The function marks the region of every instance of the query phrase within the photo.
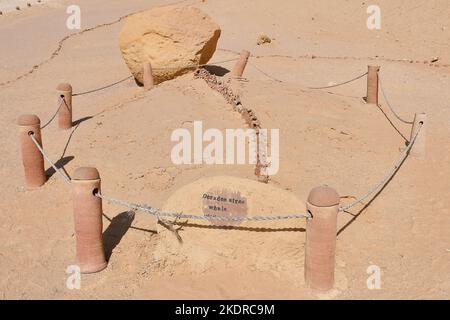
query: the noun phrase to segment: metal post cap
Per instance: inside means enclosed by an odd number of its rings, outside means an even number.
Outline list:
[[[330,187],[326,186],[320,186],[311,190],[311,191],[308,197],[307,201],[311,204],[318,207],[331,207],[339,204],[340,202],[340,197],[336,190]]]
[[[97,180],[101,178],[97,169],[93,167],[78,167],[74,172],[73,176],[73,180]]]
[[[57,86],[57,90],[60,91],[72,91],[72,86],[68,83],[61,83]]]
[[[17,120],[17,124],[21,126],[26,126],[39,125],[41,122],[38,116],[33,114],[23,114],[25,115],[21,115]]]

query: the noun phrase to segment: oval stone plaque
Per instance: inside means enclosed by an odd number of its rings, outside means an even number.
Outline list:
[[[247,199],[241,195],[241,192],[223,188],[213,187],[203,194],[202,199],[202,210],[204,215],[208,217],[214,216],[226,218],[229,217],[241,217],[246,216],[248,212]],[[243,221],[231,221],[211,220],[211,224],[218,225],[239,225]]]

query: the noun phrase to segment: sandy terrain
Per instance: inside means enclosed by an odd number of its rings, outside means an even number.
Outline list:
[[[365,72],[368,64],[380,65],[383,82],[390,99],[402,116],[411,120],[415,112],[427,112],[427,159],[409,158],[382,193],[368,206],[353,207],[350,214],[340,213],[337,246],[336,289],[324,296],[317,296],[306,289],[303,277],[305,232],[304,221],[249,223],[235,229],[202,228],[188,225],[179,231],[183,244],[172,233],[141,212],[131,217],[120,207],[104,204],[104,235],[109,264],[105,272],[82,276],[81,290],[66,289],[66,268],[74,262],[75,250],[71,188],[49,168],[50,180],[40,189],[31,192],[25,189],[15,121],[20,114],[36,113],[44,123],[56,110],[55,87],[60,82],[71,82],[75,92],[83,92],[127,77],[129,73],[118,48],[118,37],[125,15],[170,1],[75,0],[55,2],[0,16],[0,111],[3,127],[0,139],[0,299],[27,299],[134,298],[138,299],[185,298],[241,299],[254,298],[296,299],[319,298],[344,299],[450,299],[450,151],[450,3],[446,0],[377,1],[382,9],[382,29],[376,32],[366,28],[367,6],[360,1],[292,0],[281,1],[233,0],[180,1],[178,5],[195,5],[209,14],[222,27],[222,34],[212,62],[235,58],[237,52],[245,48],[253,53],[244,75],[247,81],[239,82],[243,103],[257,112],[263,128],[280,128],[280,171],[268,184],[293,194],[303,202],[313,187],[324,184],[336,187],[346,204],[377,183],[396,160],[405,142],[379,109],[365,104],[362,99],[366,92],[365,78],[340,87],[324,90],[307,90],[307,86],[324,86],[346,80]],[[201,178],[226,175],[255,180],[252,166],[174,165],[170,159],[170,133],[178,127],[191,128],[193,120],[202,120],[205,128],[245,128],[243,120],[220,95],[209,88],[204,81],[188,74],[144,92],[131,79],[106,90],[74,98],[74,116],[79,126],[72,132],[59,131],[55,122],[45,130],[43,140],[45,151],[70,174],[79,166],[95,165],[101,173],[103,191],[117,198],[171,208],[170,198],[180,189]],[[77,3],[82,9],[82,31],[65,28],[66,6]],[[381,290],[369,290],[366,284],[370,264],[381,267]],[[410,127],[396,120],[380,96],[380,105],[402,134],[409,138]],[[256,41],[261,32],[271,37],[272,43],[258,46]],[[280,200],[269,194],[266,199],[268,204]],[[231,69],[234,62],[226,62],[221,67]]]
[[[28,9],[34,6],[44,4],[49,5],[56,3],[56,1],[42,0],[1,0],[0,3],[0,10],[3,14],[10,13],[16,11],[20,11],[26,9]]]

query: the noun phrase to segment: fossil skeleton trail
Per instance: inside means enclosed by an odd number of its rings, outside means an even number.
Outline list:
[[[234,93],[230,85],[230,78],[225,82],[209,72],[204,68],[198,68],[194,74],[194,78],[203,79],[209,87],[218,92],[223,96],[228,103],[232,105],[235,111],[239,112],[249,127],[250,128],[255,130],[256,134],[256,142],[257,148],[255,174],[260,182],[268,183],[269,177],[265,170],[268,166],[265,160],[265,156],[260,148],[260,142],[263,138],[260,132],[261,124],[254,111],[243,106],[239,95]]]

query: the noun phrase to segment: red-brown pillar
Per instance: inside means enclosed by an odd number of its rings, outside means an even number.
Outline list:
[[[143,73],[144,89],[148,91],[149,90],[150,90],[154,87],[154,83],[153,72],[152,67],[150,62],[146,62],[143,66]]]
[[[100,192],[101,184],[100,176],[96,168],[86,167],[82,167],[75,170],[72,181],[73,189],[74,222],[75,226],[76,242],[76,249],[77,261],[82,273],[93,273],[98,272],[106,268],[107,264],[104,249],[102,235],[103,230],[102,217],[102,200],[94,195],[95,192]]]
[[[427,124],[426,126],[427,117],[425,113],[416,113],[415,115],[414,122],[412,128],[410,138],[410,142],[414,138],[420,127],[420,131],[410,151],[410,155],[417,158],[424,159],[426,156],[426,130]]]
[[[240,55],[240,56],[239,60],[236,63],[232,71],[231,76],[239,78],[242,77],[244,71],[247,64],[248,60],[250,56],[250,52],[245,50],[243,50]]]
[[[306,235],[305,268],[305,280],[308,287],[314,290],[325,292],[333,288],[334,283],[335,261],[336,236],[337,232],[337,216],[339,208],[340,197],[334,189],[326,186],[321,186],[311,190],[306,204],[307,208],[312,215],[312,218],[307,220]]]
[[[19,126],[19,134],[21,146],[22,160],[25,176],[26,186],[31,189],[42,186],[46,182],[46,178],[44,164],[44,159],[42,154],[32,140],[30,136],[32,134],[37,142],[42,146],[42,140],[40,126],[40,119],[35,115],[22,115],[18,118],[17,123]]]
[[[378,73],[381,67],[377,66],[368,66],[367,85],[367,93],[366,102],[369,104],[374,104],[378,105]]]
[[[67,83],[62,83],[57,86],[58,104],[59,109],[58,114],[58,122],[59,128],[64,130],[72,128],[72,86]]]

